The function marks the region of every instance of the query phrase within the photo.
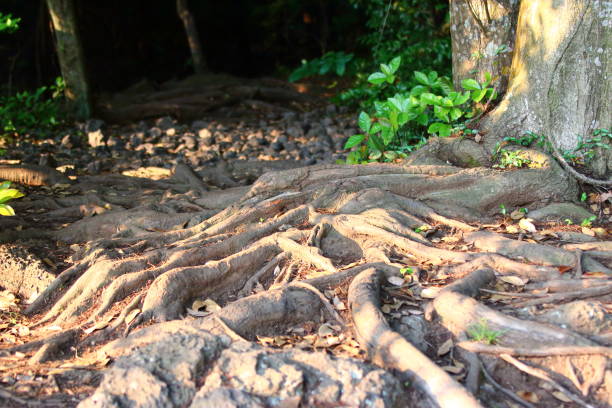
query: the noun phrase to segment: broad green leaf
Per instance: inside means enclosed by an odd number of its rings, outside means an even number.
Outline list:
[[[434,106],[434,115],[438,118],[446,122],[450,121],[448,116],[449,112],[449,108],[445,108],[440,106],[435,105],[437,106]]]
[[[481,90],[481,87],[479,83],[475,80],[470,78],[466,78],[461,81],[461,84],[463,88],[467,90],[474,91]]]
[[[369,134],[374,134],[380,132],[382,128],[381,124],[378,122],[374,122],[376,123],[373,123],[369,131]]]
[[[395,80],[395,75],[391,74],[389,75],[387,75],[386,79],[387,83],[392,84]]]
[[[417,85],[413,87],[410,93],[413,96],[418,96],[424,93],[425,92],[427,92],[428,88],[425,86],[421,85]]]
[[[17,198],[22,197],[25,195],[18,190],[14,189],[3,189],[1,190],[0,191],[0,203],[3,203],[8,201],[9,200]]]
[[[363,132],[368,133],[371,126],[371,120],[368,114],[367,113],[362,111],[359,115],[358,120],[358,124],[360,128]]]
[[[371,151],[372,150],[376,150],[383,151],[384,149],[384,144],[382,140],[376,135],[371,135],[368,139],[368,140],[367,144]],[[390,128],[383,128],[381,134],[387,131],[391,132]]]
[[[438,99],[439,97],[431,93],[426,92],[426,93],[421,94],[420,97],[421,102],[423,102],[429,105],[437,105],[438,103]]]
[[[486,72],[484,73],[485,81],[482,85],[483,89],[484,88],[488,87],[492,80],[492,76],[490,72]]]
[[[417,123],[423,126],[425,126],[428,124],[429,120],[428,116],[426,113],[422,113],[416,118]]]
[[[385,146],[389,145],[389,143],[393,140],[394,134],[394,133],[391,128],[384,128],[381,133],[382,141],[384,145]],[[381,149],[379,150],[383,150],[385,149]]]
[[[384,153],[384,157],[390,161],[392,161],[396,159],[398,155],[395,151],[385,151]]]
[[[427,75],[419,71],[415,71],[414,73],[415,77],[416,80],[423,85],[429,86],[430,84]]]
[[[468,91],[465,92],[457,95],[457,96],[454,100],[454,105],[456,106],[461,105],[468,101],[470,97],[470,92]]]
[[[361,134],[355,134],[357,135],[350,136],[346,143],[345,144],[344,149],[349,149],[355,146],[360,144],[365,138],[365,135]]]
[[[475,102],[479,102],[482,100],[486,93],[486,89],[482,90],[478,90],[472,91],[471,96],[472,100]]]
[[[439,122],[438,122],[431,124],[428,129],[428,133],[433,134],[437,133],[442,137],[446,137],[450,136],[451,130],[451,126],[447,124]]]
[[[392,97],[394,98],[388,98],[388,102],[398,111],[404,111],[402,101],[396,97]]]
[[[381,71],[387,76],[392,75],[393,73],[389,65],[382,63],[384,64],[380,64]]]
[[[461,109],[457,108],[452,108],[450,112],[450,117],[452,121],[456,121],[457,120],[463,115],[463,111]]]
[[[391,60],[389,64],[391,71],[392,74],[394,74],[398,69],[400,65],[401,61],[401,57],[399,55]]]
[[[380,72],[375,72],[368,77],[368,82],[378,85],[382,84],[386,80],[387,76],[384,74]]]
[[[9,188],[11,184],[11,182],[9,181],[5,181],[0,184],[0,190]]]
[[[14,216],[15,214],[15,213],[12,207],[6,204],[0,204],[0,215],[5,216]]]
[[[412,113],[405,112],[401,112],[398,116],[398,124],[400,127],[407,123],[408,121],[413,119],[416,118],[416,114]]]
[[[434,84],[438,77],[438,73],[435,71],[431,71],[428,75],[428,79],[430,84]]]
[[[454,105],[453,100],[448,97],[443,97],[440,102],[441,106],[449,107],[453,107]]]

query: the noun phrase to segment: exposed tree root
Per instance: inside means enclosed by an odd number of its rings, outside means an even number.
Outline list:
[[[379,273],[374,269],[368,269],[354,279],[349,289],[349,302],[358,336],[367,348],[371,359],[386,368],[396,369],[415,382],[436,406],[445,407],[480,407],[478,401],[445,372],[397,333],[393,332],[389,327],[379,308],[378,290],[380,285],[379,280]]]
[[[517,275],[530,280],[533,289],[547,287],[552,294],[530,300],[570,298],[579,291],[590,296],[609,293],[609,286],[594,280],[560,280],[561,270],[576,267],[576,248],[559,248],[512,239],[491,231],[479,231],[474,221],[493,218],[500,205],[534,208],[574,192],[574,186],[565,184],[567,176],[551,163],[541,169],[502,172],[484,169],[464,169],[447,165],[406,165],[376,164],[364,166],[324,165],[265,173],[249,188],[235,187],[222,191],[211,190],[192,169],[177,165],[173,179],[148,184],[149,192],[120,177],[113,181],[126,191],[132,188],[138,193],[131,204],[128,199],[110,194],[109,186],[99,180],[100,191],[82,202],[53,200],[47,202],[55,217],[89,216],[51,235],[67,243],[88,241],[71,257],[73,262],[26,310],[38,326],[61,325],[66,331],[10,350],[29,352],[39,349],[32,362],[53,358],[60,346],[76,342],[83,348],[107,342],[125,330],[127,336],[103,348],[112,357],[126,353],[160,330],[183,328],[195,336],[205,330],[239,341],[254,341],[259,336],[276,336],[297,325],[327,320],[350,326],[349,319],[373,362],[411,378],[432,403],[443,407],[480,406],[473,393],[478,392],[480,365],[477,353],[495,353],[465,344],[460,356],[469,364],[464,387],[398,333],[391,330],[380,309],[379,289],[383,280],[397,283],[401,271],[414,273],[398,283],[396,292],[413,303],[422,301],[418,294],[445,279],[459,279],[441,291],[431,304],[444,325],[464,341],[471,326],[485,320],[491,329],[503,333],[497,351],[512,354],[543,357],[537,352],[544,347],[561,355],[608,356],[610,351],[571,331],[505,315],[472,299],[499,275]],[[212,299],[223,307],[209,315],[189,310],[196,300]],[[601,251],[605,246],[582,247],[582,267],[588,272],[590,252]],[[218,184],[232,185],[230,175],[225,169]],[[82,189],[96,180],[85,180],[71,188]],[[345,302],[347,284],[349,309],[337,307]]]

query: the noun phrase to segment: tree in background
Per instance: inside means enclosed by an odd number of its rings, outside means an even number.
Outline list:
[[[184,25],[192,57],[194,69],[195,73],[201,73],[205,72],[207,67],[204,55],[202,49],[201,43],[197,26],[192,14],[189,9],[187,0],[176,0],[177,12]]]
[[[70,111],[74,113],[77,118],[88,118],[92,112],[90,91],[86,73],[85,61],[80,38],[73,0],[47,0],[47,4],[53,25],[55,36],[56,48],[62,74],[65,84],[65,96],[68,102]]]
[[[456,84],[472,74],[472,70],[493,72],[500,80],[502,89],[508,89],[500,103],[482,122],[482,128],[489,133],[485,143],[490,151],[504,137],[517,137],[527,131],[546,136],[557,150],[571,150],[584,145],[596,129],[610,129],[611,123],[612,79],[609,74],[612,67],[610,49],[612,38],[612,21],[609,11],[612,3],[608,0],[518,1],[459,0],[451,2],[453,49],[453,77]],[[590,165],[595,174],[600,177],[608,176],[612,170],[612,150],[594,146],[596,153]]]

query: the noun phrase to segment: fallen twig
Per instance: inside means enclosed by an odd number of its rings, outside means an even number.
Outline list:
[[[534,405],[516,395],[515,393],[508,389],[500,385],[492,376],[487,370],[484,364],[481,362],[482,371],[487,381],[491,383],[493,386],[495,388],[514,401],[525,407],[530,408],[536,408]]]
[[[516,356],[542,357],[560,355],[603,355],[612,357],[612,348],[608,347],[592,346],[564,346],[548,347],[544,349],[525,349],[495,345],[490,345],[478,342],[468,341],[460,341],[457,346],[469,351],[479,353],[494,354],[499,355],[504,354]]]
[[[530,300],[513,304],[514,307],[526,307],[550,303],[556,303],[578,299],[582,299],[606,295],[612,293],[612,285],[603,285],[595,287],[588,288],[578,291],[568,292],[555,294],[551,294],[546,297],[537,299]]]
[[[584,401],[579,397],[557,382],[549,377],[549,376],[545,371],[535,367],[532,367],[522,362],[507,354],[501,354],[500,357],[505,361],[511,364],[521,371],[545,381],[552,385],[570,399],[579,405],[586,408],[594,408],[593,406]]]

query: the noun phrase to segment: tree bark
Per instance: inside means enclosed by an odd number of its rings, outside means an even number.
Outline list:
[[[481,81],[485,72],[490,72],[494,78],[500,79],[496,85],[498,92],[502,93],[506,90],[512,59],[516,30],[516,24],[518,12],[518,0],[489,1],[485,0],[456,0],[450,2],[453,75],[453,83],[459,88],[462,79],[478,77]]]
[[[486,117],[481,126],[489,133],[487,143],[490,151],[501,138],[508,136],[519,136],[528,131],[548,136],[560,150],[575,149],[579,143],[579,136],[588,139],[594,130],[600,128],[610,128],[612,115],[610,104],[612,99],[610,71],[610,52],[612,21],[609,11],[612,6],[611,0],[536,0],[521,2],[518,18],[516,40],[507,92],[497,108]],[[589,164],[597,177],[608,177],[612,168],[612,149],[597,149],[595,159]]]
[[[199,35],[195,21],[188,7],[187,0],[176,0],[177,12],[183,23],[186,33],[193,61],[194,69],[196,73],[202,73],[206,71],[206,65],[199,36]]]
[[[66,86],[65,91],[65,95],[70,105],[70,110],[80,119],[88,118],[91,114],[91,103],[89,85],[87,80],[84,56],[80,39],[73,0],[47,0],[47,4],[53,25],[57,52],[61,71]]]

